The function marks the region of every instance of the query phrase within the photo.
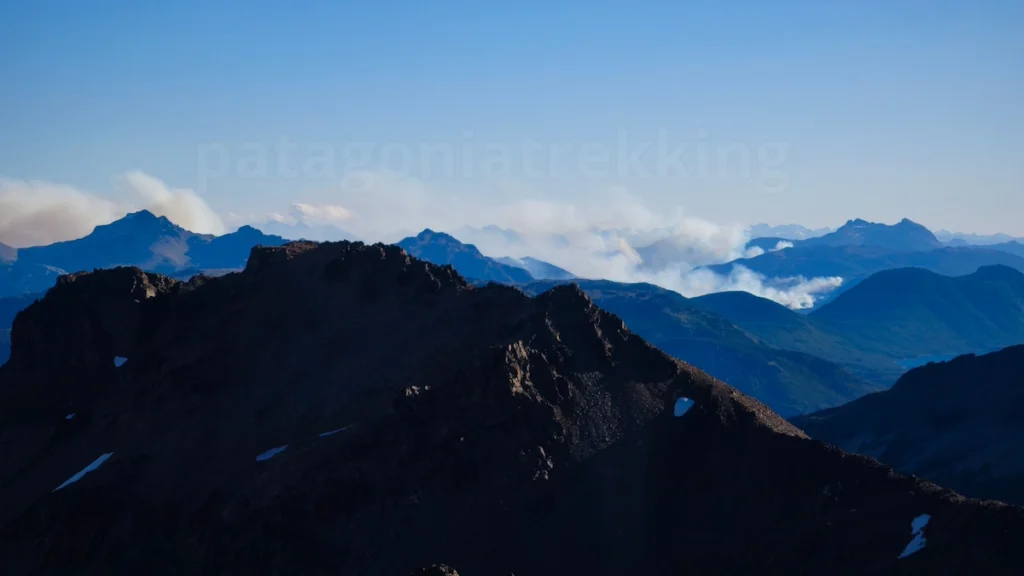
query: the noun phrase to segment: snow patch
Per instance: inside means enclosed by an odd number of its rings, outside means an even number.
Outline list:
[[[923,514],[913,519],[912,524],[912,534],[914,537],[898,558],[903,559],[921,550],[925,547],[927,540],[922,531],[927,525],[932,517],[928,514]]]
[[[319,434],[319,437],[326,437],[331,436],[344,431],[347,430],[348,426],[337,429]]]
[[[286,450],[288,445],[283,446],[279,447],[268,450],[258,455],[255,459],[259,462],[266,461],[272,458],[278,454]]]
[[[79,480],[88,473],[95,470],[113,455],[113,453],[105,453],[99,457],[90,464],[53,490],[53,493]]]
[[[680,397],[675,401],[673,413],[676,418],[681,417],[685,415],[694,405],[694,401],[688,398],[684,397]]]
[[[76,413],[69,413],[65,418],[65,420],[70,420],[74,417]]]
[[[114,363],[115,367],[121,367],[127,360],[127,358],[118,356],[117,355],[114,359]]]

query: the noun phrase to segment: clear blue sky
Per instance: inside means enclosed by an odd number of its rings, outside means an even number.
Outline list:
[[[937,228],[1024,234],[1024,4],[1021,0],[951,1],[806,0],[689,2],[519,1],[515,2],[309,1],[292,3],[231,0],[69,1],[9,0],[0,5],[0,176],[62,183],[105,194],[118,174],[139,169],[174,186],[196,188],[216,211],[270,212],[297,200],[330,203],[342,166],[326,177],[281,174],[272,162],[266,176],[242,177],[233,169],[210,179],[199,173],[197,153],[212,142],[227,148],[232,164],[249,142],[269,147],[284,137],[296,143],[299,167],[307,145],[329,144],[337,156],[347,142],[472,144],[558,141],[575,148],[597,142],[615,151],[620,130],[634,140],[654,140],[660,130],[674,140],[739,144],[754,152],[769,142],[785,142],[787,188],[766,194],[756,174],[648,177],[614,172],[600,178],[550,170],[526,178],[517,168],[499,178],[411,173],[441,193],[480,195],[496,202],[510,180],[531,194],[580,203],[604,185],[619,184],[657,207],[683,206],[689,213],[714,220],[835,225],[853,216],[892,222],[906,216]]]

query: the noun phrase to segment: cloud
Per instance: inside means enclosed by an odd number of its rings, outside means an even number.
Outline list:
[[[789,241],[779,241],[776,245],[772,250],[773,252],[782,250],[794,247],[794,243]]]
[[[90,233],[96,226],[110,223],[130,212],[146,209],[194,232],[219,234],[224,232],[223,222],[195,192],[185,189],[172,189],[159,180],[142,172],[132,171],[121,176],[117,182],[127,193],[128,201],[123,203],[113,201],[68,185],[42,181],[32,181],[0,178],[0,241],[15,247],[36,246],[80,238]]]
[[[289,215],[297,221],[321,223],[334,223],[344,221],[352,218],[353,214],[350,210],[340,205],[322,205],[318,206],[302,203],[293,203],[290,208]]]

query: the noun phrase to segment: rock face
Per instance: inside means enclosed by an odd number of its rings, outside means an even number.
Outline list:
[[[0,554],[12,574],[406,574],[442,560],[465,574],[730,574],[1019,573],[1024,565],[1024,510],[1002,504],[970,500],[811,440],[760,403],[653,348],[569,284],[532,298],[503,285],[473,288],[450,268],[427,264],[390,245],[294,243],[283,247],[255,249],[244,272],[184,284],[131,269],[74,276],[17,317],[10,362],[0,370]]]
[[[1024,434],[1024,346],[1016,346],[982,356],[966,355],[947,362],[931,364],[908,372],[890,390],[869,395],[843,406],[793,419],[813,437],[848,450],[870,455],[904,473],[919,475],[972,496],[998,499],[1024,505],[1024,448],[1020,441]]]

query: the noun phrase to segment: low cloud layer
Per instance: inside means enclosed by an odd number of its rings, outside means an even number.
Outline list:
[[[145,173],[134,171],[123,175],[116,181],[129,200],[123,204],[65,185],[42,181],[0,179],[0,242],[16,247],[36,246],[80,238],[90,233],[96,226],[109,223],[131,212],[144,209],[167,218],[186,229],[202,233],[221,234],[226,230],[219,216],[192,190],[171,188],[161,181]]]

